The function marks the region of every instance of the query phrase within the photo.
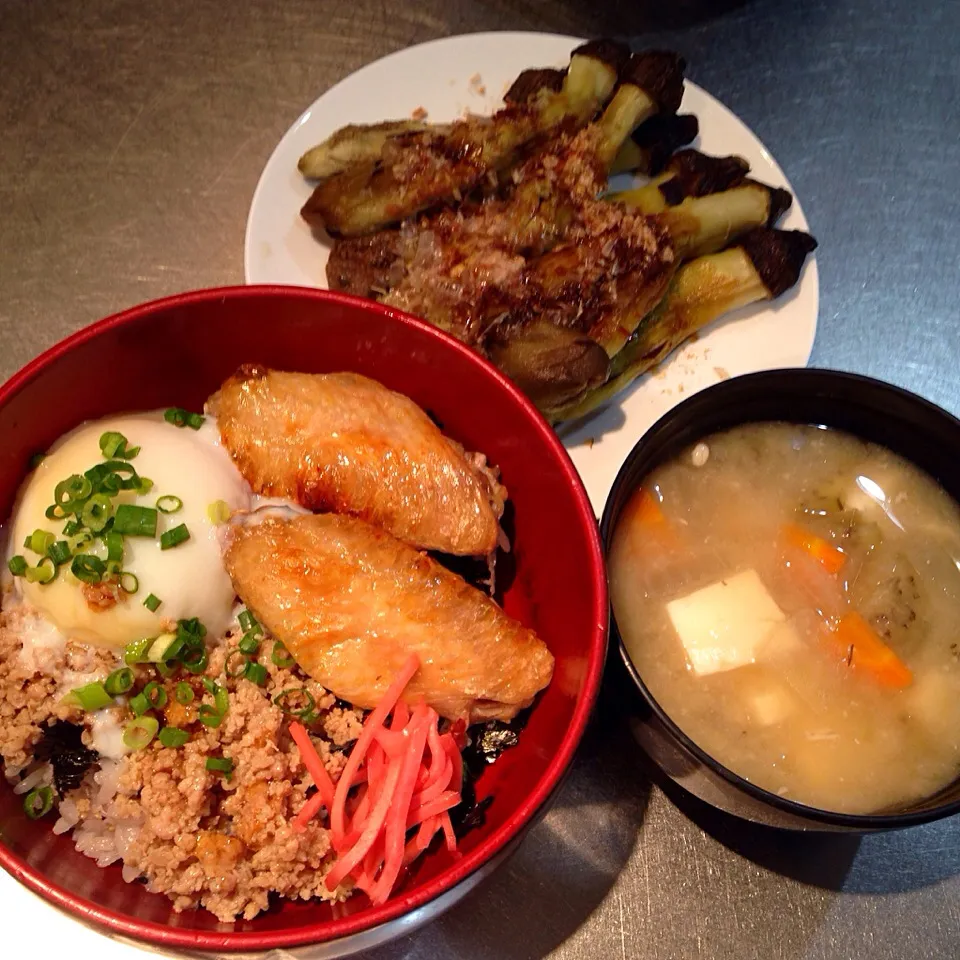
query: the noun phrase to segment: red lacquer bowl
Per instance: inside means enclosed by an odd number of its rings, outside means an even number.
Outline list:
[[[284,287],[237,287],[191,293],[140,306],[87,327],[44,353],[0,388],[0,516],[7,517],[31,456],[83,421],[117,412],[177,405],[197,409],[224,378],[243,363],[255,362],[282,369],[315,372],[348,370],[362,373],[410,396],[438,419],[447,433],[500,467],[513,504],[513,554],[502,568],[510,582],[503,597],[506,610],[538,631],[556,657],[556,673],[516,746],[485,771],[477,786],[478,797],[493,797],[484,825],[463,837],[459,860],[442,851],[428,856],[390,901],[375,909],[362,895],[336,907],[319,903],[285,902],[252,921],[226,925],[201,910],[174,914],[168,900],[122,880],[119,865],[103,869],[75,851],[69,839],[52,835],[50,820],[30,822],[22,812],[21,801],[0,778],[0,864],[30,888],[79,917],[120,933],[171,948],[238,951],[320,943],[312,957],[342,957],[410,932],[460,899],[509,854],[546,806],[570,764],[598,692],[606,648],[607,602],[603,561],[595,517],[572,464],[549,426],[508,380],[469,349],[430,326],[370,302],[328,292]]]

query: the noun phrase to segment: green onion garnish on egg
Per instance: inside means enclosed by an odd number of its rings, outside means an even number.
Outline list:
[[[23,576],[28,568],[28,564],[26,560],[23,556],[19,554],[12,557],[8,560],[8,568],[13,576]]]
[[[47,549],[47,555],[58,567],[70,560],[72,553],[68,542],[63,540],[53,542]]]
[[[161,534],[160,541],[161,550],[171,549],[181,544],[190,538],[190,534],[186,524],[181,524]]]
[[[143,606],[152,612],[156,612],[162,602],[155,594],[151,593],[143,602]]]
[[[99,442],[100,449],[106,460],[117,458],[130,460],[136,457],[140,450],[140,446],[132,447],[127,446],[127,438],[121,433],[113,431],[107,431],[101,435]]]
[[[182,509],[183,505],[182,499],[176,496],[170,495],[163,495],[156,500],[156,507],[161,513],[168,514],[174,513]]]
[[[121,504],[117,508],[114,520],[114,531],[124,536],[156,537],[158,511],[154,508],[130,504]]]
[[[106,571],[106,564],[97,557],[91,554],[78,554],[73,557],[71,565],[71,572],[77,579],[90,584],[96,584],[101,582]]]
[[[205,419],[202,415],[188,411],[182,408],[176,407],[166,409],[164,416],[165,421],[173,425],[181,428],[185,426],[198,430],[203,423]]]
[[[231,510],[229,505],[223,500],[217,500],[208,505],[207,510],[207,516],[211,523],[216,526],[228,522],[231,516]]]
[[[45,556],[38,562],[36,566],[28,566],[24,572],[24,576],[27,581],[33,583],[47,584],[53,581],[57,577],[58,567],[50,558]]]

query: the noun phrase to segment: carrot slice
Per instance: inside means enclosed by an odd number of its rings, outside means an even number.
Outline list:
[[[631,513],[634,520],[642,526],[649,527],[664,527],[667,521],[658,501],[648,489],[640,487],[634,496]]]
[[[409,682],[419,669],[420,661],[416,654],[412,654],[401,669],[376,707],[366,719],[363,728],[338,782],[330,819],[334,843],[335,847],[345,834],[345,818],[344,805],[355,775],[376,734],[395,705]]]
[[[854,611],[843,615],[830,633],[831,640],[852,669],[865,672],[882,685],[895,688],[902,688],[910,685],[913,681],[912,671],[880,637],[860,614]]]
[[[788,543],[800,549],[818,561],[822,567],[832,574],[838,573],[842,568],[846,560],[845,554],[825,539],[814,534],[796,524],[788,523],[782,529],[783,536]]]

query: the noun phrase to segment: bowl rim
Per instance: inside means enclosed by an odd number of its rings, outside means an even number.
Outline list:
[[[454,888],[482,867],[529,827],[559,786],[581,740],[598,695],[608,644],[608,598],[604,555],[597,520],[580,477],[557,435],[530,401],[499,370],[466,345],[433,326],[399,310],[344,293],[303,287],[268,284],[223,286],[184,292],[142,303],[90,324],[48,347],[0,386],[0,408],[63,355],[107,332],[141,321],[156,311],[218,301],[239,301],[268,296],[359,308],[376,313],[443,344],[443,349],[459,354],[462,360],[480,368],[507,393],[550,448],[576,503],[576,522],[582,527],[589,544],[589,585],[595,595],[593,627],[587,645],[587,667],[568,729],[539,782],[506,822],[474,849],[414,892],[399,895],[382,904],[343,918],[267,932],[190,930],[137,919],[95,904],[53,882],[0,842],[0,865],[26,887],[80,919],[100,925],[114,932],[169,948],[204,950],[254,951],[326,943],[376,928],[422,907]]]
[[[634,463],[643,456],[646,446],[679,419],[690,418],[706,406],[722,407],[728,395],[747,396],[775,387],[782,391],[803,387],[806,393],[813,387],[828,392],[839,387],[867,389],[877,396],[886,396],[940,422],[946,430],[955,430],[960,436],[960,420],[944,409],[917,394],[895,385],[863,374],[812,367],[767,370],[735,377],[705,388],[669,410],[644,433],[622,463],[606,501],[601,522],[601,534],[606,559],[621,510],[614,512],[613,505],[625,487],[636,489],[643,477],[631,478]],[[753,799],[792,816],[830,826],[862,831],[898,829],[934,821],[960,812],[960,798],[921,810],[898,813],[852,814],[818,808],[782,797],[743,778],[704,750],[675,723],[647,687],[627,650],[610,600],[610,634],[618,649],[620,660],[638,692],[670,736],[706,768]],[[719,430],[749,423],[773,421],[767,418],[745,418]],[[663,461],[659,458],[648,467],[647,472]],[[793,422],[787,417],[781,422]]]

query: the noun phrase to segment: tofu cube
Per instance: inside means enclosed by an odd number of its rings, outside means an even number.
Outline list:
[[[756,571],[751,569],[717,582],[667,604],[668,614],[683,646],[690,665],[697,675],[706,675],[736,668],[755,662],[757,651],[787,618],[765,588]]]

